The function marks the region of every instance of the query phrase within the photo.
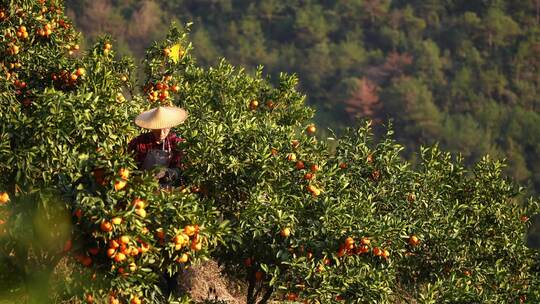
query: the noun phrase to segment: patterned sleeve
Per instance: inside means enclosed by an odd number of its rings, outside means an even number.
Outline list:
[[[128,145],[128,151],[132,153],[134,156],[134,158],[137,163],[139,167],[141,166],[143,161],[144,153],[141,153],[139,145],[140,145],[141,141],[141,136],[139,136],[130,141]]]
[[[185,141],[184,139],[174,135],[175,136],[171,136],[172,156],[170,167],[173,168],[182,168],[182,165],[183,151],[179,151],[178,144]]]

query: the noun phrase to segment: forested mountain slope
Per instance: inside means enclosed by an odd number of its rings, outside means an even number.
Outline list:
[[[282,71],[298,73],[303,91],[308,95],[309,103],[328,112],[318,117],[321,124],[336,128],[352,124],[357,117],[367,117],[384,124],[392,117],[398,140],[414,152],[419,144],[438,142],[447,150],[462,153],[469,163],[488,153],[498,158],[508,157],[508,173],[522,184],[531,181],[533,188],[540,191],[540,95],[538,91],[540,81],[539,0],[510,1],[494,0],[477,1],[399,0],[280,1],[276,0],[253,1],[213,0],[153,1],[117,0],[71,1],[66,3],[79,28],[90,37],[106,32],[113,33],[124,52],[140,56],[145,45],[151,40],[163,35],[170,20],[175,19],[183,23],[193,21],[192,36],[199,62],[207,64],[214,63],[222,56],[234,64],[253,69],[259,64],[264,64],[266,73],[275,75]]]

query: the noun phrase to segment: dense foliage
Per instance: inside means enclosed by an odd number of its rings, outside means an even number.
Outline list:
[[[145,45],[156,37],[162,37],[170,19],[194,22],[193,40],[196,56],[203,65],[215,64],[221,55],[236,65],[242,65],[254,71],[259,64],[265,65],[265,72],[275,77],[282,71],[298,73],[302,90],[307,93],[309,103],[319,109],[317,116],[318,123],[336,128],[352,125],[352,120],[358,116],[384,122],[393,117],[397,138],[405,145],[408,158],[413,159],[412,151],[417,151],[420,144],[439,142],[444,149],[463,154],[466,164],[474,163],[487,153],[499,159],[509,158],[507,173],[520,182],[532,182],[532,188],[540,190],[540,175],[535,173],[540,168],[539,139],[538,88],[540,84],[539,35],[540,5],[539,1],[404,1],[400,0],[278,1],[185,0],[181,1],[67,1],[76,22],[89,38],[104,31],[118,38],[123,51],[141,56]]]
[[[64,15],[62,4],[55,1],[21,1],[10,7],[5,1],[0,4],[1,77],[0,111],[0,223],[2,230],[0,237],[0,295],[19,297],[22,289],[28,291],[34,301],[48,297],[99,299],[126,299],[135,304],[140,297],[155,302],[167,297],[170,292],[163,282],[193,263],[206,258],[226,230],[226,222],[218,219],[217,210],[188,191],[167,193],[159,190],[157,183],[150,175],[138,172],[131,155],[126,151],[128,141],[140,132],[133,123],[134,116],[155,105],[134,88],[133,64],[131,58],[116,59],[112,38],[104,36],[86,52],[79,51],[79,34]],[[149,50],[149,58],[146,63],[148,83],[176,81],[172,71],[186,63],[163,55],[163,45]],[[163,44],[187,44],[185,36],[174,30]],[[161,98],[163,103],[171,103],[172,93],[168,98]],[[48,282],[59,276],[57,286]]]
[[[7,297],[12,302],[27,299],[39,302],[48,297],[57,302],[82,299],[88,303],[147,303],[190,302],[189,298],[164,282],[191,265],[209,257],[219,261],[228,273],[247,282],[247,303],[266,303],[270,300],[305,301],[312,303],[355,302],[380,303],[420,302],[425,303],[511,303],[540,301],[539,253],[526,247],[523,238],[532,214],[540,212],[539,201],[520,198],[518,187],[502,173],[505,165],[486,156],[467,170],[462,157],[453,157],[436,146],[421,149],[415,167],[400,157],[404,148],[393,139],[392,127],[378,140],[373,139],[372,121],[325,140],[316,137],[317,127],[312,121],[314,111],[305,106],[305,97],[297,89],[299,78],[281,73],[274,83],[259,70],[251,75],[223,60],[207,69],[197,64],[186,32],[174,26],[145,52],[143,85],[138,88],[132,59],[116,57],[113,39],[104,35],[86,51],[77,51],[78,36],[57,1],[27,0],[8,6],[6,0],[0,3],[0,53],[2,60],[0,111],[0,269],[0,299]],[[183,169],[189,183],[171,191],[160,189],[151,174],[138,171],[130,154],[126,150],[127,142],[138,133],[131,121],[141,110],[172,103],[188,110],[189,119],[175,129],[185,140],[178,145],[185,153]],[[396,84],[390,96],[411,93],[423,81],[409,77]],[[417,91],[419,100],[429,105],[430,89],[426,86]],[[360,85],[370,91],[376,84],[364,77]],[[419,113],[428,108],[416,105]]]

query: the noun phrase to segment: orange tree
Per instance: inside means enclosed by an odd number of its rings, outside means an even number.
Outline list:
[[[403,147],[391,140],[391,128],[386,139],[378,143],[372,142],[369,124],[331,143],[314,138],[316,128],[310,122],[312,112],[303,105],[303,97],[295,90],[296,78],[283,75],[274,88],[262,78],[260,69],[253,77],[223,62],[205,71],[199,68],[184,70],[179,82],[181,89],[179,104],[190,110],[191,116],[185,131],[188,168],[186,172],[198,190],[213,198],[224,217],[231,221],[234,234],[228,238],[227,246],[219,248],[216,256],[231,273],[245,278],[248,283],[247,303],[265,303],[271,298],[320,302],[345,301],[386,302],[420,300],[434,303],[442,301],[473,302],[512,302],[538,298],[537,253],[526,247],[523,238],[527,225],[526,216],[538,211],[538,201],[532,200],[519,202],[518,189],[502,175],[502,163],[486,159],[467,170],[459,158],[453,159],[435,147],[423,149],[418,167],[412,168],[398,156]]]
[[[0,95],[0,211],[2,231],[0,235],[0,279],[2,283],[2,296],[19,295],[29,291],[34,302],[55,294],[61,298],[80,297],[89,302],[145,301],[154,302],[168,295],[160,291],[162,277],[169,276],[206,257],[226,229],[224,220],[218,222],[216,210],[204,197],[187,191],[163,192],[149,175],[135,170],[135,164],[126,149],[128,141],[138,133],[132,122],[136,114],[155,105],[151,100],[169,104],[174,97],[175,86],[153,93],[152,98],[136,93],[132,59],[116,57],[110,37],[103,37],[87,51],[81,52],[77,43],[79,36],[63,13],[61,1],[1,1],[0,6],[0,52],[1,56]],[[159,81],[174,83],[173,68],[185,66],[185,59],[167,57],[162,47],[150,48],[147,62],[148,84],[154,85]],[[49,279],[55,270],[72,274],[59,289],[49,293]],[[165,43],[186,45],[185,37],[175,30]]]

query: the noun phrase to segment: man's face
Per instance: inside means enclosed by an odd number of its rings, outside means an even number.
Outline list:
[[[167,129],[153,129],[152,132],[153,136],[154,134],[155,139],[161,141],[165,139],[168,135],[170,131],[170,128],[165,128]]]

